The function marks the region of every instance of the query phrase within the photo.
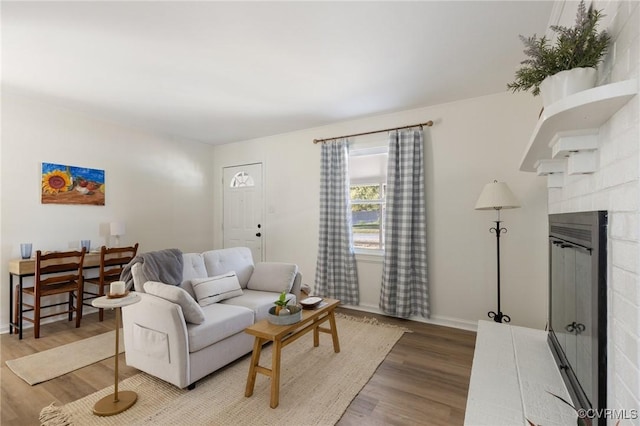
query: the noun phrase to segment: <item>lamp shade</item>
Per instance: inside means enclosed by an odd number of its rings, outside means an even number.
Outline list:
[[[519,208],[520,204],[515,196],[509,188],[506,183],[495,181],[486,185],[480,195],[475,206],[476,210],[504,209]]]
[[[125,235],[125,231],[126,231],[124,222],[111,222],[110,225],[110,232],[111,236],[120,236]]]

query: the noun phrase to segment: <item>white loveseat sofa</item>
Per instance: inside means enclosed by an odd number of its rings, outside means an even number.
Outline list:
[[[183,282],[178,286],[147,281],[135,264],[132,269],[135,288],[141,298],[141,302],[122,308],[126,360],[127,364],[182,388],[193,388],[198,380],[252,351],[253,337],[243,332],[245,328],[267,317],[268,311],[283,289],[289,289],[292,304],[299,298],[301,278],[297,265],[271,262],[253,263],[251,252],[248,248],[239,247],[204,252],[183,254]],[[198,296],[195,292],[203,281],[208,286],[210,277],[228,279],[234,272],[242,292],[234,290],[233,297],[203,306],[196,302]]]

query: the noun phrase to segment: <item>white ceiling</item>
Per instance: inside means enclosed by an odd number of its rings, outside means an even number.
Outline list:
[[[2,90],[37,97],[118,122],[175,137],[215,144],[251,139],[366,116],[465,99],[504,91],[524,55],[518,35],[544,34],[554,2],[539,1],[309,2],[18,2],[2,1]]]

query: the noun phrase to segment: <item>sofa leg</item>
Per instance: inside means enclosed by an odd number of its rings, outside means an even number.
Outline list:
[[[190,385],[188,385],[187,389],[190,390],[196,389],[195,388],[196,386],[196,382],[191,383]]]

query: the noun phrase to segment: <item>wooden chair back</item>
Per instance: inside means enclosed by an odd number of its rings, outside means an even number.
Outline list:
[[[108,293],[108,288],[112,282],[120,280],[120,276],[125,266],[136,256],[139,244],[137,242],[135,245],[127,247],[117,247],[109,248],[105,246],[101,247],[100,255],[99,272],[98,277],[85,279],[85,285],[97,285],[97,291],[94,287],[90,290],[84,288],[83,303],[88,306],[91,306],[90,301],[98,297],[103,296]],[[104,321],[104,309],[99,308],[99,321]]]
[[[36,253],[35,279],[34,292],[36,296],[44,296],[54,294],[60,294],[75,290],[82,289],[83,271],[83,264],[85,253],[85,248],[79,251],[55,252],[44,254],[39,250]]]
[[[52,252],[43,254],[39,249],[36,253],[36,260],[33,287],[24,287],[21,292],[32,297],[33,302],[29,303],[22,298],[22,306],[16,306],[16,311],[21,308],[21,313],[28,312],[33,312],[32,317],[21,315],[22,320],[26,320],[34,324],[34,338],[40,338],[40,324],[42,319],[67,313],[70,322],[76,313],[76,327],[80,326],[82,316],[83,278],[83,264],[86,251],[84,247],[81,251]],[[64,302],[52,303],[47,305],[43,304],[43,297],[68,293],[68,300]],[[66,305],[67,309],[63,311],[57,310],[52,313],[43,314],[44,309]],[[22,331],[23,324],[21,320],[19,326]]]
[[[108,248],[102,245],[100,257],[100,284],[104,286],[119,280],[123,268],[136,256],[138,248],[138,242],[134,246],[128,247],[122,247]]]

